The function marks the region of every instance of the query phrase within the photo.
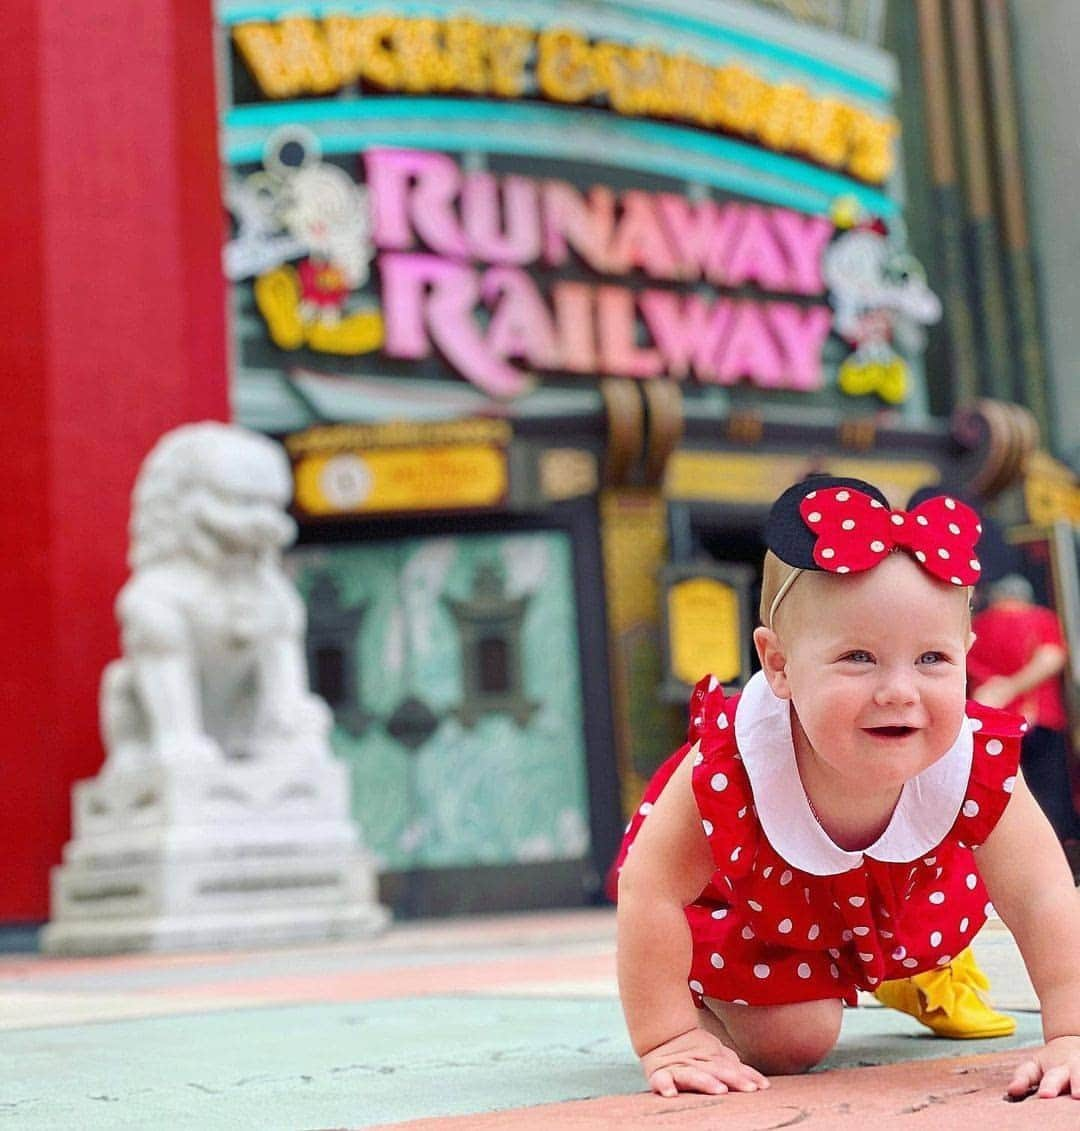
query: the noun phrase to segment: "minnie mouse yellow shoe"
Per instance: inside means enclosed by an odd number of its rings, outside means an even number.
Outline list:
[[[1012,1017],[994,1011],[984,997],[989,987],[988,979],[976,963],[971,948],[966,948],[947,966],[939,970],[927,971],[907,978],[884,982],[875,992],[875,997],[888,1007],[910,1015],[939,1036],[952,1039],[982,1039],[1012,1035],[1017,1025]]]

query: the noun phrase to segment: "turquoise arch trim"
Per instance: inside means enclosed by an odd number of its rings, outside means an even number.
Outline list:
[[[652,30],[637,37],[636,42],[651,41],[656,32],[671,29],[690,33],[737,52],[761,58],[799,72],[807,77],[878,104],[878,109],[889,110],[894,93],[890,85],[853,72],[833,63],[822,60],[800,50],[771,42],[746,32],[719,26],[709,21],[675,12],[649,11],[614,0],[606,6],[633,22],[649,26]],[[225,26],[256,20],[273,20],[289,15],[308,15],[316,19],[330,15],[387,12],[387,0],[334,0],[304,4],[263,2],[232,4],[218,0],[218,19]],[[410,16],[444,16],[450,11],[466,12],[484,18],[467,4],[411,3],[394,4],[394,14]],[[521,13],[508,4],[504,16],[523,22]],[[584,5],[578,18],[584,25],[592,10]],[[558,21],[553,15],[552,26]],[[525,22],[536,23],[526,17]]]
[[[571,139],[587,121],[602,128],[605,139],[616,139],[625,145],[603,144],[605,163],[670,177],[680,157],[686,159],[685,177],[723,191],[735,192],[808,213],[827,214],[836,197],[854,196],[868,213],[890,220],[899,212],[899,204],[884,193],[842,175],[732,139],[667,124],[621,118],[602,111],[573,110],[576,130],[568,130],[564,108],[473,100],[381,97],[343,102],[310,101],[237,107],[225,114],[224,160],[231,165],[259,162],[268,132],[283,125],[304,125],[316,135],[326,155],[357,153],[374,144],[448,150],[475,149],[557,158],[597,160],[596,150],[573,146]],[[493,136],[492,126],[513,128]],[[550,136],[529,129],[550,130]]]

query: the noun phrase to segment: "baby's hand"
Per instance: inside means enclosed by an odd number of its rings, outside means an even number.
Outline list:
[[[1049,1041],[1041,1048],[1033,1051],[1030,1058],[1019,1065],[1007,1089],[1008,1096],[1021,1097],[1037,1086],[1037,1096],[1044,1098],[1052,1098],[1064,1093],[1070,1094],[1075,1099],[1080,1099],[1080,1036],[1062,1036]]]
[[[749,1092],[768,1087],[769,1083],[765,1076],[740,1061],[737,1055],[716,1037],[702,1028],[695,1028],[660,1045],[640,1058],[642,1068],[652,1090],[662,1096],[674,1098],[681,1090],[720,1095],[731,1090]]]

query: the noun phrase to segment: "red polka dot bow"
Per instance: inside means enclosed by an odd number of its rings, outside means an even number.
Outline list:
[[[860,572],[872,568],[898,547],[908,551],[931,575],[960,587],[976,584],[981,567],[974,550],[982,529],[978,516],[969,506],[947,496],[936,496],[907,511],[892,511],[878,500],[856,489],[832,487],[809,492],[798,506],[804,522],[817,538],[812,557],[822,569],[836,573]]]

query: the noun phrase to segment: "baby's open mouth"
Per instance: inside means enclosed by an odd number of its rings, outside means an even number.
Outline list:
[[[905,737],[915,732],[915,727],[905,726],[883,726],[867,728],[868,733],[876,736],[889,738],[892,737]]]

